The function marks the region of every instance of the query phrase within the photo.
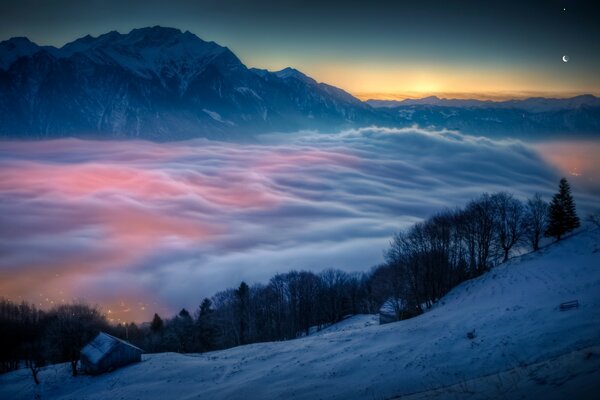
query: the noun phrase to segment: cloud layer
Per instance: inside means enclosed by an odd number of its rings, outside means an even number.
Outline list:
[[[163,144],[143,142],[99,142],[72,140],[0,143],[0,296],[20,298],[45,304],[80,297],[112,309],[116,318],[143,320],[156,311],[169,313],[183,306],[196,308],[203,297],[244,280],[251,283],[265,280],[273,274],[296,268],[319,270],[331,267],[360,272],[379,262],[391,233],[444,207],[459,206],[484,191],[509,190],[519,195],[553,192],[558,176],[532,149],[518,142],[497,142],[444,131],[365,129],[332,134],[265,135],[257,144],[241,144],[198,141]]]

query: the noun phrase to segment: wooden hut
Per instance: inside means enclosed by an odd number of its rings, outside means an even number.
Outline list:
[[[80,355],[81,366],[84,372],[93,375],[98,374],[116,369],[122,366],[141,361],[141,355],[143,351],[130,343],[103,332],[101,332],[88,344],[81,350]]]

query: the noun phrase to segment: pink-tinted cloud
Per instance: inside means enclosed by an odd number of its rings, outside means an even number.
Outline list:
[[[457,206],[484,191],[511,189],[520,196],[539,191],[548,195],[554,190],[556,175],[531,149],[521,144],[470,138],[455,133],[412,130],[367,129],[336,134],[293,135],[255,144],[216,143],[203,140],[164,144],[134,141],[100,142],[73,140],[0,143],[0,296],[33,301],[44,305],[80,297],[111,309],[113,318],[146,319],[154,312],[171,312],[182,306],[196,307],[202,298],[244,279],[252,283],[292,268],[364,270],[378,262],[392,232],[446,206]],[[592,203],[592,197],[580,197],[582,206]]]

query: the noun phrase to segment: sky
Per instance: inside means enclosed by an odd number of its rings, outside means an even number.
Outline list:
[[[157,25],[168,26],[190,31],[205,40],[212,40],[233,50],[246,65],[274,70],[292,66],[321,81],[340,87],[363,99],[372,98],[391,99],[432,95],[499,99],[543,95],[566,96],[584,93],[600,94],[600,4],[596,1],[565,0],[523,1],[491,1],[469,0],[441,1],[326,1],[211,0],[207,1],[173,0],[167,2],[153,0],[137,1],[1,0],[0,5],[0,41],[15,36],[26,36],[37,43],[59,46],[87,34],[98,35],[115,29],[123,33],[135,28]],[[567,64],[561,60],[564,54],[570,58]]]
[[[111,319],[125,321],[148,321],[156,311],[163,316],[174,315],[182,306],[195,311],[203,299],[245,280],[249,284],[266,283],[271,276],[294,269],[320,272],[331,267],[350,272],[365,272],[382,261],[392,234],[444,208],[460,206],[483,193],[509,190],[523,200],[538,191],[549,201],[562,174],[570,177],[579,213],[583,217],[598,204],[599,188],[598,142],[582,144],[577,152],[563,153],[564,145],[549,142],[541,151],[517,141],[497,141],[443,131],[372,128],[327,134],[266,135],[258,144],[219,143],[203,140],[169,143],[126,141],[93,142],[71,139],[29,142],[0,142],[0,297],[33,302],[43,308],[78,299],[101,305]]]

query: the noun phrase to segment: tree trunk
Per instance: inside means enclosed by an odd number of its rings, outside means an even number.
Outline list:
[[[29,367],[30,367],[35,384],[39,386],[40,382],[38,378],[38,374],[39,370],[31,363]]]

